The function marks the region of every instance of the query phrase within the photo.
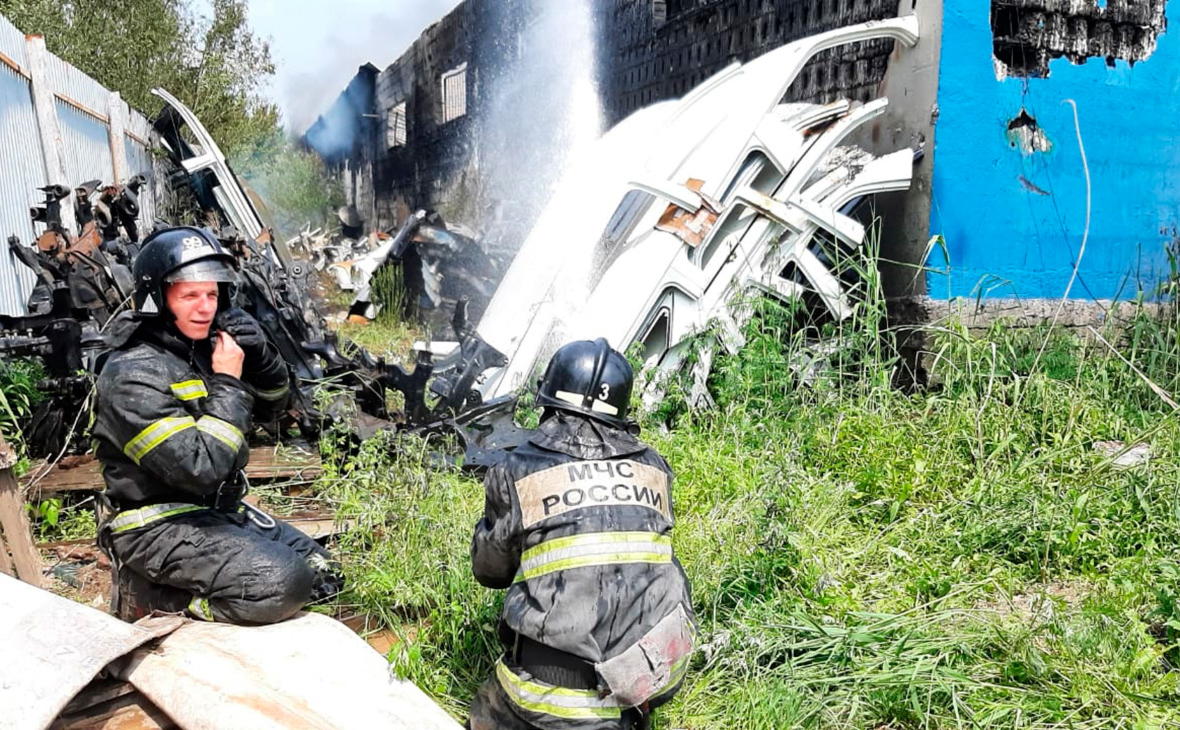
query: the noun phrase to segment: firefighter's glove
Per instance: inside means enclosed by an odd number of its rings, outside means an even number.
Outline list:
[[[278,355],[275,348],[271,346],[261,325],[241,308],[231,308],[220,313],[217,317],[215,324],[217,328],[228,333],[245,353],[244,371],[264,371],[269,369]]]

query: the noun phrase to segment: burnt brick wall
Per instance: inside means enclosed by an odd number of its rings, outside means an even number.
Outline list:
[[[612,0],[599,9],[603,57],[602,85],[608,119],[612,123],[653,102],[682,96],[699,83],[735,61],[744,62],[792,41],[847,25],[897,16],[897,0]],[[806,67],[788,93],[789,100],[825,102],[844,97],[865,100],[876,97],[894,42],[880,39],[821,53]]]
[[[427,29],[399,59],[376,75],[374,103],[357,126],[364,134],[344,155],[331,155],[367,225],[387,228],[398,224],[415,208],[465,210],[463,198],[472,196],[466,188],[479,174],[478,122],[489,106],[498,81],[517,57],[523,31],[535,18],[537,3],[553,0],[467,0]],[[592,0],[599,35],[597,67],[606,123],[610,126],[644,105],[685,95],[694,86],[734,61],[747,61],[791,41],[842,26],[896,15],[897,0]],[[788,93],[788,99],[824,102],[843,97],[864,100],[876,97],[893,47],[890,40],[850,45],[821,54],[806,67]],[[467,116],[444,123],[442,114],[441,75],[467,62]],[[391,147],[386,143],[389,109],[405,101],[407,145]]]
[[[372,170],[376,226],[391,227],[404,220],[411,210],[424,206],[436,208],[444,202],[448,181],[465,167],[469,160],[473,104],[474,70],[470,62],[476,3],[467,2],[425,30],[405,54],[377,76],[375,110],[380,120],[374,127]],[[441,86],[442,75],[467,62],[467,115],[444,123]],[[390,111],[403,101],[406,105],[406,145],[389,147],[386,132],[391,123]]]
[[[1158,36],[1166,29],[1165,9],[1167,0],[1111,0],[1107,3],[1096,0],[991,0],[991,22],[993,34],[993,53],[1011,75],[1041,77],[1049,76],[1049,61],[1064,56],[1077,65],[1092,57],[1105,58],[1112,67],[1117,58],[1133,64],[1150,56],[1155,50]]]

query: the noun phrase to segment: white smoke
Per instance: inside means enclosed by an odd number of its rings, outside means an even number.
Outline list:
[[[307,0],[248,0],[251,26],[259,36],[270,38],[277,68],[271,91],[281,110],[286,129],[300,135],[328,108],[356,74],[359,67],[368,62],[382,70],[405,52],[426,27],[439,20],[458,5],[460,0]]]

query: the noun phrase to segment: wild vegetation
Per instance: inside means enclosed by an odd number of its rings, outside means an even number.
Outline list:
[[[675,468],[676,550],[692,582],[703,643],[679,698],[656,715],[661,728],[1162,728],[1180,724],[1180,426],[1168,397],[1180,387],[1180,322],[1173,308],[1100,333],[1107,342],[1051,329],[969,331],[949,326],[928,331],[930,388],[905,393],[890,382],[901,363],[881,322],[879,298],[869,296],[852,323],[823,332],[841,348],[801,369],[815,333],[804,337],[791,310],[760,301],[740,355],[718,358],[710,385],[717,407],[703,412],[670,407],[645,417],[645,434]],[[402,638],[389,657],[395,667],[459,717],[499,651],[495,628],[502,596],[479,586],[470,576],[469,538],[482,509],[481,483],[430,457],[428,445],[409,436],[374,438],[330,465],[320,492],[354,525],[339,544],[351,584],[343,604],[379,618]],[[1150,458],[1126,467],[1120,464],[1137,444],[1149,449]]]

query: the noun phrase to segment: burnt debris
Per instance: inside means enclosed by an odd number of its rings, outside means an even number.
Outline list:
[[[1076,64],[1084,64],[1088,58],[1104,58],[1110,66],[1120,59],[1132,64],[1149,57],[1155,50],[1158,37],[1166,28],[1165,9],[1167,0],[1127,0],[1120,2],[1053,0],[993,0],[991,7],[991,24],[993,35],[993,53],[1009,75],[1042,78],[1049,76],[1051,60],[1064,57]]]

